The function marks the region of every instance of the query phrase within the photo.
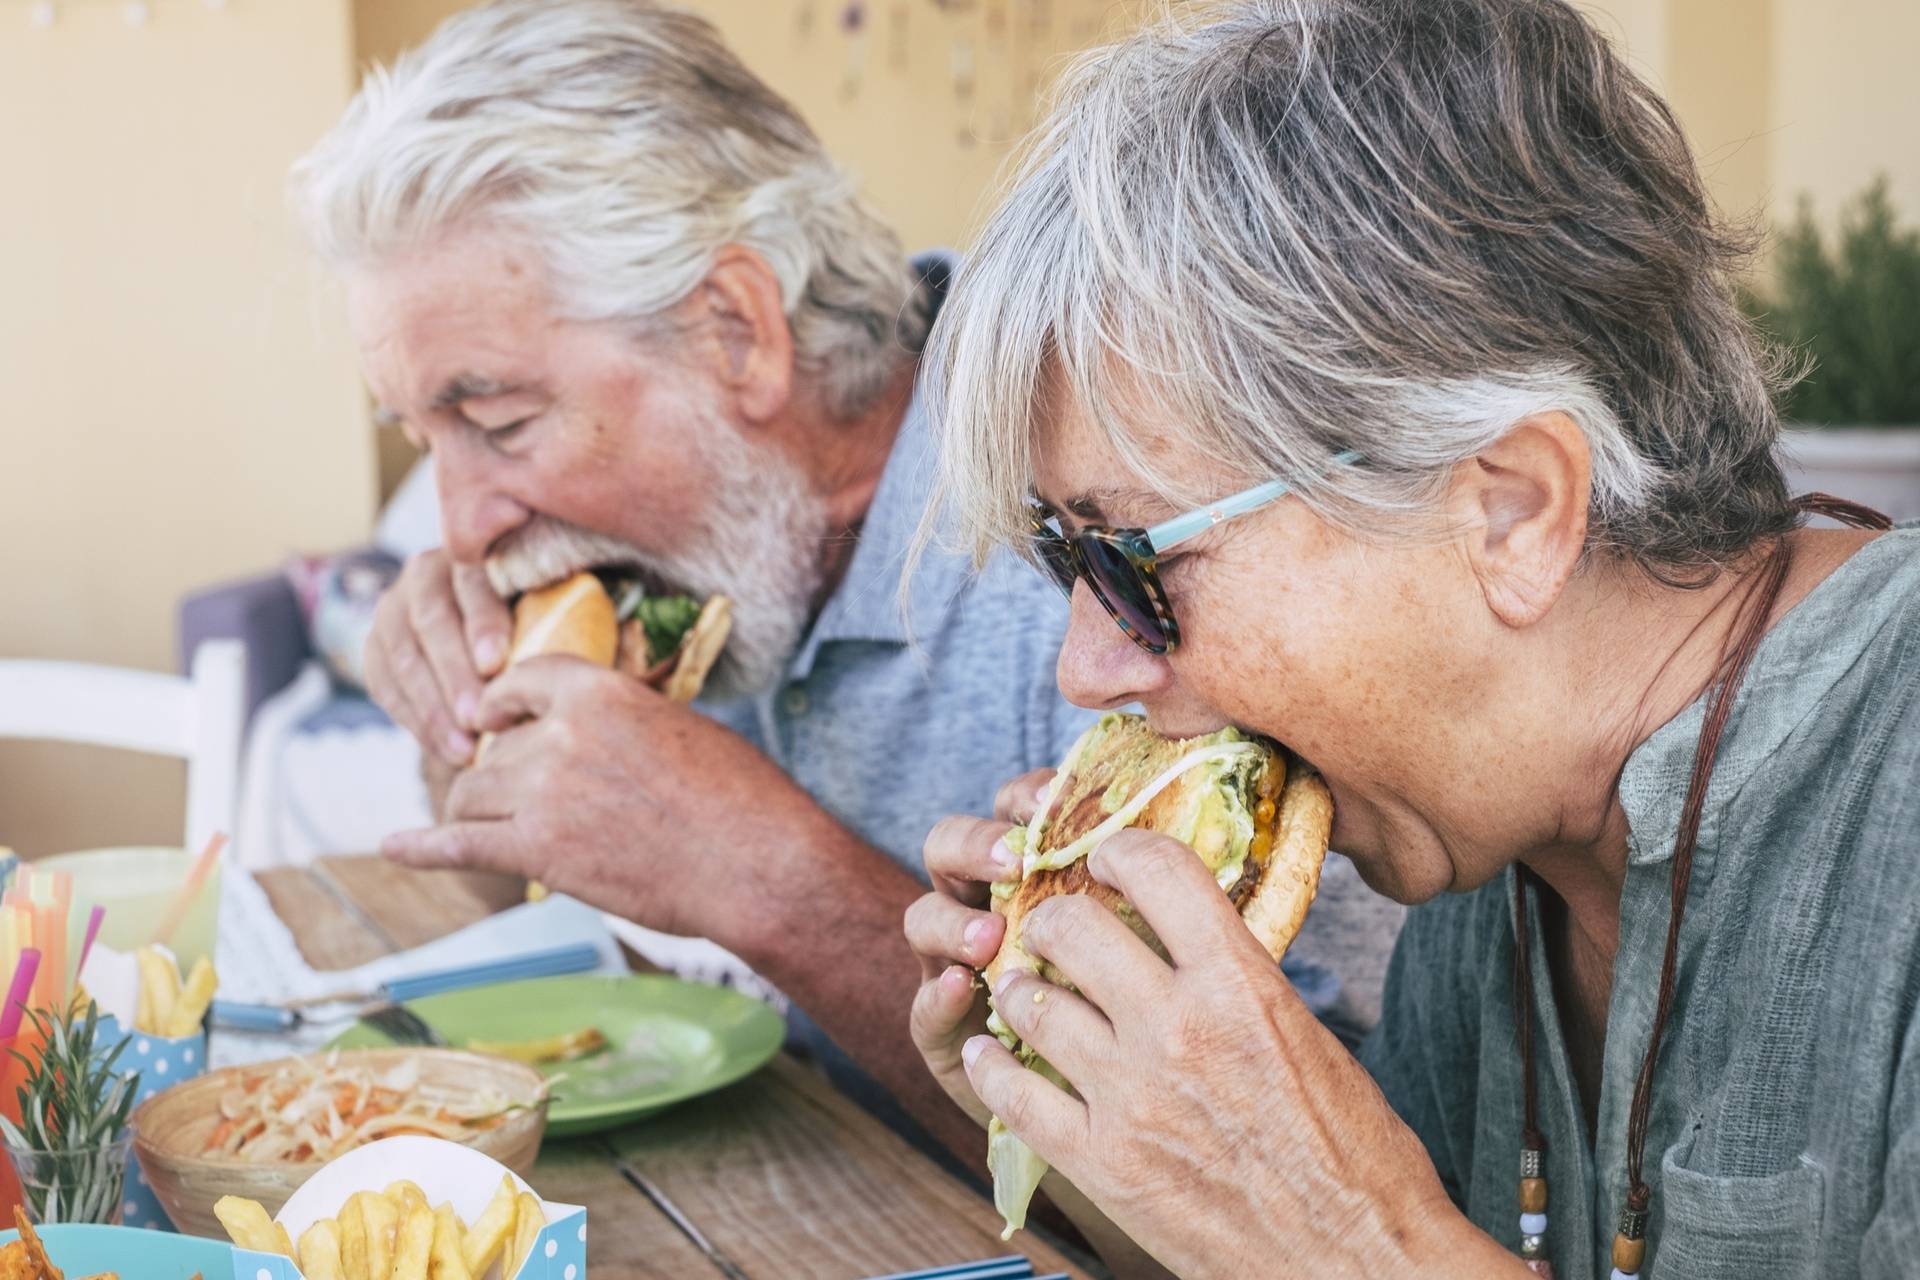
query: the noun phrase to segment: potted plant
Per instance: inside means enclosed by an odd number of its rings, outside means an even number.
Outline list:
[[[34,1223],[115,1223],[120,1216],[132,1134],[128,1122],[138,1083],[138,1074],[112,1069],[127,1041],[103,1051],[97,1044],[100,1021],[98,1006],[77,1001],[63,1014],[34,1010],[27,1013],[43,1043],[37,1058],[20,1057],[28,1070],[19,1092],[21,1122],[0,1116],[7,1155],[18,1175],[24,1208]]]
[[[1920,517],[1920,229],[1899,227],[1883,176],[1842,212],[1837,235],[1829,245],[1803,198],[1796,222],[1780,235],[1771,288],[1749,292],[1744,301],[1760,329],[1801,352],[1809,369],[1788,393],[1781,408],[1789,426],[1780,450],[1793,491],[1822,490],[1875,506],[1898,520]]]

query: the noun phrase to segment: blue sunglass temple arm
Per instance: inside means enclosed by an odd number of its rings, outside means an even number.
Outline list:
[[[1157,554],[1164,553],[1176,545],[1213,527],[1276,501],[1287,494],[1294,486],[1288,481],[1272,480],[1230,496],[1206,507],[1172,518],[1145,531],[1146,538]],[[1348,465],[1359,461],[1361,454],[1348,449],[1334,456],[1328,466]],[[1310,479],[1317,480],[1324,470]]]

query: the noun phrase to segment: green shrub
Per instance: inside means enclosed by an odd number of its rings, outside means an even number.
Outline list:
[[[1920,423],[1920,230],[1898,227],[1883,176],[1842,212],[1837,240],[1830,248],[1813,219],[1809,201],[1803,197],[1795,223],[1781,233],[1773,261],[1775,277],[1771,291],[1750,293],[1742,299],[1761,330],[1803,352],[1812,368],[1788,393],[1781,410],[1789,421],[1846,425]]]

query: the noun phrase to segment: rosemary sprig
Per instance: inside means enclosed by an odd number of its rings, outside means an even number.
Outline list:
[[[98,1053],[99,1007],[77,1001],[62,1015],[34,1009],[27,1012],[43,1042],[37,1060],[9,1049],[28,1069],[18,1093],[21,1118],[19,1125],[0,1115],[0,1130],[9,1146],[27,1158],[21,1164],[23,1197],[36,1222],[111,1222],[119,1208],[126,1169],[127,1150],[114,1144],[125,1132],[138,1084],[138,1073],[113,1071],[127,1040]]]

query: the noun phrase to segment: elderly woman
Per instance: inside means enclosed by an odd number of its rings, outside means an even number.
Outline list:
[[[1110,1222],[1155,1260],[1182,1276],[1912,1276],[1920,1250],[1920,534],[1802,527],[1809,505],[1870,526],[1859,508],[1789,501],[1775,457],[1777,364],[1740,317],[1728,285],[1742,246],[1714,217],[1672,114],[1572,6],[1549,0],[1334,0],[1238,6],[1210,25],[1158,25],[1082,65],[963,272],[939,338],[946,499],[979,544],[1022,547],[1072,592],[1073,620],[1057,669],[1066,694],[1090,708],[1142,703],[1161,732],[1185,736],[1233,723],[1277,738],[1323,773],[1337,804],[1333,839],[1382,893],[1415,904],[1390,971],[1383,1024],[1358,1062],[1308,1017],[1196,856],[1166,838],[1126,831],[1091,855],[1091,875],[1125,893],[1166,946],[1164,959],[1089,897],[1054,897],[1029,916],[1024,939],[1072,988],[1017,973],[995,995],[1011,1028],[1073,1083],[1062,1091],[985,1036],[972,976],[1002,938],[984,886],[1015,865],[1000,837],[1034,804],[1034,779],[1010,786],[998,821],[949,820],[925,849],[936,888],[907,918],[924,973],[913,1030],[932,1071],[977,1119],[996,1113]],[[1154,527],[1197,507],[1218,517],[1198,536],[1164,547]]]

